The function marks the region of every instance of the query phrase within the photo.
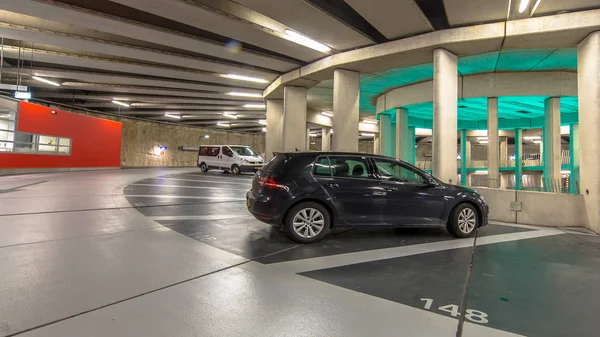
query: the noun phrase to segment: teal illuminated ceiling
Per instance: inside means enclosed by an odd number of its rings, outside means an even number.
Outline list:
[[[518,96],[514,97],[499,97],[498,102],[499,110],[498,115],[499,119],[528,119],[542,117],[544,116],[544,100],[549,97],[541,96]],[[487,98],[468,98],[459,100],[458,105],[458,119],[462,121],[478,121],[487,120]],[[409,116],[428,120],[432,120],[433,102],[425,102],[403,107],[408,109]],[[578,113],[578,97],[561,97],[561,115]]]
[[[458,62],[459,75],[468,75],[491,72],[532,71],[556,71],[561,70],[576,71],[577,63],[577,50],[573,49],[548,49],[516,50],[506,50],[460,58]],[[393,88],[429,80],[433,78],[433,63],[419,65],[373,73],[361,74],[360,105],[360,111],[364,113],[375,113],[376,108],[373,103],[375,97]],[[461,115],[466,120],[474,116],[482,117],[478,113],[481,107],[473,107],[473,111],[467,110]],[[314,90],[329,88],[332,96],[333,80],[320,82]],[[526,110],[507,107],[507,118],[520,118],[518,113],[510,111]],[[459,108],[459,119],[461,113]]]

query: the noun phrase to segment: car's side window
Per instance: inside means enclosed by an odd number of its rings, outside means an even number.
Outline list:
[[[223,147],[222,150],[223,155],[230,157],[234,156],[233,155],[233,154],[232,150],[228,147]]]
[[[331,175],[331,169],[328,157],[321,157],[316,159],[316,161],[314,165],[313,174],[315,176],[326,176],[330,177]]]
[[[374,162],[380,177],[385,180],[391,181],[408,183],[415,184],[424,184],[425,180],[423,176],[417,172],[409,168],[404,166],[397,162],[377,159],[374,159]]]
[[[368,178],[370,177],[366,158],[362,157],[330,157],[330,164],[332,169],[332,173],[335,177],[358,178]]]

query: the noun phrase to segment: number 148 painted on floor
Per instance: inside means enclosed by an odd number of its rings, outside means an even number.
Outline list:
[[[487,319],[488,315],[484,312],[472,309],[467,309],[466,312],[465,318],[475,323],[484,324],[488,323]],[[451,305],[447,305],[439,307],[438,310],[443,311],[449,313],[453,317],[458,317],[460,314],[458,305],[449,304]],[[424,310],[430,310],[433,303],[433,299],[425,298],[421,298],[420,300],[425,302]]]

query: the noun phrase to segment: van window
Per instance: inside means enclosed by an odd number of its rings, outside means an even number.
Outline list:
[[[230,157],[234,156],[232,151],[229,147],[225,146],[222,149],[223,156],[224,155]]]
[[[218,156],[220,152],[220,148],[218,147],[211,147],[210,149],[209,156],[217,157]]]
[[[200,148],[199,155],[200,156],[210,156],[215,157],[219,155],[220,149],[219,147],[211,146],[203,146]]]
[[[256,151],[249,147],[245,146],[230,146],[231,150],[232,150],[239,155],[244,156],[255,156],[259,155],[256,153]]]

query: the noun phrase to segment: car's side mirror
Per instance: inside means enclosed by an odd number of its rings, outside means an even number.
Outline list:
[[[433,187],[437,187],[438,185],[437,181],[436,181],[430,177],[425,177],[427,186]]]

